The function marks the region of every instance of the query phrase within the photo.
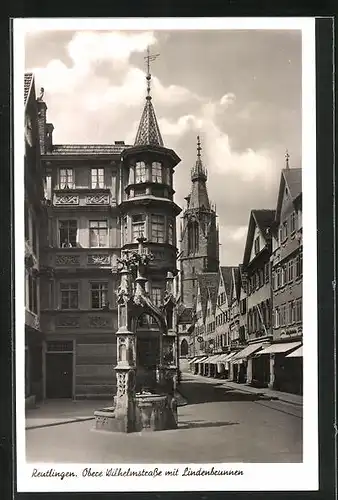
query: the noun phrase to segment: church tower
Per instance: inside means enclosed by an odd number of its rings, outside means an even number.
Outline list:
[[[121,246],[123,250],[136,250],[138,246],[138,237],[146,237],[145,250],[151,252],[155,257],[150,266],[149,273],[148,291],[156,305],[161,306],[166,284],[166,277],[168,272],[176,274],[176,260],[177,256],[176,235],[176,217],[182,211],[174,201],[174,192],[173,179],[175,167],[181,160],[173,150],[165,147],[160,131],[152,102],[150,83],[151,84],[150,63],[156,56],[150,55],[148,50],[147,63],[147,93],[143,111],[133,146],[124,150],[122,154],[121,188],[122,198],[120,205],[121,214],[122,236]]]
[[[186,197],[187,205],[182,217],[181,230],[181,255],[180,259],[181,267],[181,295],[183,304],[187,307],[192,307],[196,296],[197,286],[197,275],[204,272],[217,272],[219,267],[219,239],[218,228],[216,222],[217,215],[215,209],[210,203],[206,186],[207,178],[207,171],[202,162],[201,155],[201,147],[200,138],[197,136],[197,157],[196,162],[191,171],[191,189],[190,194]]]

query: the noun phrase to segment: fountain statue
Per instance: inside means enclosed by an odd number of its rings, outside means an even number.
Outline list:
[[[144,250],[145,237],[139,237],[137,251],[124,251],[118,262],[120,277],[120,285],[117,290],[118,320],[118,329],[116,333],[117,345],[117,363],[115,367],[117,391],[112,407],[95,411],[95,429],[123,432],[153,431],[177,428],[177,407],[175,395],[177,368],[175,361],[176,336],[173,327],[173,311],[176,304],[172,289],[173,275],[168,273],[163,305],[159,307],[154,304],[146,290],[147,276],[147,269],[154,256]],[[147,323],[140,328],[143,318],[150,318],[155,328],[150,328]]]

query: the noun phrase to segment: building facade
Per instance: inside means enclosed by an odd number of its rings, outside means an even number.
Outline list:
[[[41,328],[45,337],[42,346],[42,397],[47,398],[107,398],[115,392],[115,377],[113,368],[116,362],[117,306],[115,292],[119,286],[118,259],[123,251],[136,250],[139,236],[146,238],[145,251],[154,255],[149,272],[148,290],[156,305],[162,305],[168,272],[176,275],[176,218],[181,210],[173,201],[174,191],[173,181],[174,169],[180,160],[174,151],[164,146],[150,95],[150,75],[147,75],[147,96],[134,145],[126,145],[123,140],[110,144],[66,144],[58,145],[53,143],[53,125],[47,122],[47,105],[42,95],[35,101],[37,105],[41,163],[43,167],[48,218],[41,257],[40,282]],[[138,355],[143,364],[151,363],[152,344],[156,336],[151,333],[159,327],[148,316],[139,319],[138,329],[147,332],[138,341]]]
[[[25,244],[25,374],[25,393],[27,404],[34,404],[34,400],[42,399],[43,393],[42,355],[44,334],[41,328],[40,313],[41,309],[40,296],[40,289],[41,255],[46,226],[46,209],[44,195],[43,176],[40,155],[38,112],[33,74],[27,73],[24,77],[25,145],[24,168],[24,179],[25,185],[24,194],[24,222]]]
[[[273,311],[273,330],[274,352],[270,353],[271,363],[273,367],[271,384],[278,389],[287,391],[302,392],[302,352],[300,348],[303,333],[302,326],[302,277],[303,273],[302,258],[303,251],[302,244],[302,173],[300,168],[291,168],[287,167],[281,174],[275,221],[275,230],[273,234],[271,262],[272,271]]]

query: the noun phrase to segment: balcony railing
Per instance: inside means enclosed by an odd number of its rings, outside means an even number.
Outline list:
[[[74,189],[64,190],[54,190],[53,201],[53,206],[116,206],[116,199],[112,195],[111,190],[107,189],[93,190],[80,188],[78,189]]]
[[[61,334],[70,330],[91,332],[106,330],[110,332],[117,330],[117,309],[112,309],[82,310],[45,310],[41,311],[41,328],[47,333],[51,333],[55,332]]]

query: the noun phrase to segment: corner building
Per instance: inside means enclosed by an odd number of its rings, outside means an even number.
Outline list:
[[[167,271],[176,273],[176,217],[181,210],[174,202],[173,176],[174,168],[180,160],[174,151],[164,147],[148,88],[148,93],[134,145],[126,145],[123,140],[110,144],[54,145],[52,139],[53,125],[47,122],[47,106],[42,98],[38,101],[41,154],[45,175],[45,184],[48,207],[48,235],[45,242],[41,283],[41,325],[46,337],[43,353],[44,398],[108,398],[117,391],[113,367],[116,363],[117,306],[115,292],[119,284],[117,260],[123,250],[134,250],[137,246],[137,238],[142,235],[147,239],[145,246],[155,257],[151,265],[148,290],[157,305],[162,303]],[[142,349],[143,356],[147,351],[147,338]],[[146,324],[148,331],[157,326]]]

